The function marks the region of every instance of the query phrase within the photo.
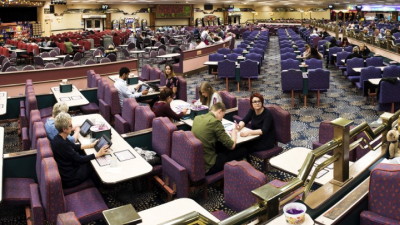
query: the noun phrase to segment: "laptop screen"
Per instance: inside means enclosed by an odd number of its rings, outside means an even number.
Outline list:
[[[103,135],[99,140],[94,147],[97,152],[105,145],[107,145],[111,146],[112,144],[110,139],[105,135]]]

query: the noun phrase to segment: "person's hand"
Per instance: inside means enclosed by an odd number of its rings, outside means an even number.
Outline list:
[[[238,124],[236,120],[234,120],[235,128],[235,130],[236,128],[239,132],[240,130],[241,129],[239,124]]]
[[[107,154],[111,154],[109,152],[110,148],[109,150],[109,145],[104,145],[96,154],[96,158],[99,157],[103,156]]]
[[[238,132],[238,130],[236,128],[231,131],[231,135],[233,136],[233,134],[237,134]]]
[[[135,88],[133,89],[140,90],[141,84],[138,84],[133,87]]]
[[[182,110],[182,113],[186,115],[186,114],[188,110],[189,109],[185,108]]]
[[[80,128],[81,127],[77,126],[73,128],[73,130],[75,133],[79,133],[80,132]]]
[[[94,147],[97,143],[99,140],[98,139],[96,140],[92,143],[90,144],[90,148],[94,148]]]
[[[250,135],[250,132],[246,130],[245,131],[241,131],[240,134],[241,137],[246,137]]]
[[[143,90],[142,93],[142,95],[147,95],[149,91],[147,90]]]

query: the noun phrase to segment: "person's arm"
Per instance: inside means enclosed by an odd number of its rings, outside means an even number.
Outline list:
[[[178,121],[179,120],[185,115],[185,112],[180,112],[182,113],[177,114],[172,110],[169,104],[164,104],[163,108],[162,109],[165,113],[167,116],[168,117]]]
[[[239,130],[241,130],[246,124],[250,122],[252,118],[253,111],[254,110],[250,109],[249,110],[245,116],[239,123]]]
[[[232,150],[236,147],[237,135],[237,129],[232,130],[231,136],[228,135],[225,130],[223,126],[221,121],[217,120],[212,125],[213,128],[214,126],[214,130],[218,141],[220,142],[226,147]]]
[[[100,157],[106,154],[108,154],[109,146],[110,145],[104,145],[97,153],[89,155],[88,156],[94,155],[95,159],[96,158]],[[94,148],[95,144],[96,146],[97,140],[92,143],[87,145],[80,146],[81,149],[84,150],[82,149]]]

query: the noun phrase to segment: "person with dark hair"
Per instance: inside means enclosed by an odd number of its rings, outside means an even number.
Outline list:
[[[70,142],[67,138],[71,133],[73,128],[71,116],[68,113],[62,112],[55,117],[55,127],[59,132],[51,142],[51,146],[54,156],[54,158],[57,164],[61,178],[63,188],[67,188],[74,187],[82,183],[86,180],[90,178],[93,173],[93,168],[90,163],[91,160],[102,156],[108,153],[109,145],[104,145],[96,154],[84,155],[83,149],[92,148],[95,146],[96,142],[85,145],[77,144]]]
[[[360,47],[357,46],[353,47],[353,50],[351,54],[345,59],[345,63],[347,63],[347,60],[354,58],[362,58],[362,55],[360,53],[359,48]]]
[[[262,95],[258,93],[253,93],[250,98],[250,104],[251,108],[243,119],[237,124],[237,128],[240,132],[240,137],[245,137],[251,135],[260,135],[259,137],[251,141],[245,143],[240,147],[246,149],[247,153],[250,153],[273,148],[275,144],[275,129],[272,115],[270,111],[263,106],[264,102],[264,99]],[[241,131],[250,121],[251,123],[251,129]]]
[[[73,44],[74,43],[70,42],[69,38],[66,38],[64,42],[66,49],[66,53],[69,54],[73,54]]]
[[[139,90],[140,90],[141,85],[139,84],[134,87],[133,91],[129,89],[126,82],[129,76],[130,70],[126,67],[122,67],[119,72],[119,78],[116,79],[114,85],[118,92],[121,108],[123,104],[123,100],[126,98],[138,98],[143,95],[147,95],[148,94],[148,90],[147,89],[140,92]]]
[[[360,47],[360,54],[361,54],[363,58],[368,58],[371,51],[370,50],[366,45],[364,42]]]
[[[179,99],[178,91],[179,87],[179,81],[174,72],[173,67],[172,65],[168,64],[165,66],[164,73],[167,79],[165,88],[170,88],[173,92],[174,95],[173,96],[174,99]],[[162,88],[164,88],[163,86]]]
[[[245,148],[235,149],[236,145],[238,131],[236,125],[229,136],[225,130],[222,121],[226,111],[225,105],[221,102],[212,105],[210,112],[206,114],[196,116],[193,122],[192,131],[195,136],[202,142],[203,146],[206,175],[210,175],[222,171],[225,163],[234,160],[239,160],[246,156]]]
[[[186,116],[187,109],[183,109],[179,114],[176,114],[171,108],[170,103],[172,102],[174,94],[171,88],[165,88],[161,90],[159,98],[159,101],[155,102],[152,109],[156,116],[157,117],[167,117],[174,120],[180,120],[185,114]]]
[[[349,44],[347,37],[344,37],[341,43],[341,46],[339,47],[345,47],[350,46],[350,42]]]
[[[322,57],[323,57],[321,53],[319,53],[317,49],[313,47],[312,49],[311,47],[310,54],[305,58],[308,59],[314,58],[317,59],[322,59]]]

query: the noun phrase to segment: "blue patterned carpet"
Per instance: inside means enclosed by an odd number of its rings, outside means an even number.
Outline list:
[[[292,140],[289,144],[281,146],[286,150],[295,147],[302,147],[311,148],[313,141],[317,140],[318,136],[318,128],[321,121],[326,120],[331,120],[341,117],[354,121],[354,125],[357,125],[364,121],[371,122],[378,119],[380,113],[376,111],[377,106],[368,105],[360,92],[346,79],[341,74],[341,72],[335,69],[331,69],[330,88],[328,92],[321,95],[321,102],[320,107],[316,107],[316,93],[308,101],[308,107],[303,107],[303,103],[297,97],[295,107],[290,107],[290,94],[283,94],[281,90],[280,79],[280,61],[278,40],[275,36],[270,38],[270,44],[265,57],[264,64],[262,68],[260,78],[252,84],[254,91],[262,93],[266,100],[266,104],[276,104],[289,111],[292,119],[291,129]],[[143,178],[112,186],[99,188],[109,208],[115,207],[130,203],[139,211],[153,207],[163,203],[163,192],[156,187],[149,187],[149,180]],[[204,198],[201,190],[192,193],[191,197],[209,211],[213,211],[219,209],[223,209],[230,214],[234,213],[224,206],[223,195],[223,191],[221,187],[217,186],[212,186],[208,188],[208,197]],[[226,87],[224,81],[220,80],[215,80],[213,75],[209,75],[207,70],[198,74],[192,75],[186,78],[188,83],[188,99],[189,101],[195,98],[195,87],[204,81],[209,81],[216,90],[222,90]],[[0,224],[25,224],[24,218],[21,214],[21,210],[10,210],[0,206]],[[275,179],[288,180],[293,176],[277,170],[267,171],[267,175],[270,180]],[[236,84],[232,82],[230,84],[230,91],[238,97],[250,97],[250,91],[242,91],[238,92],[234,91]],[[242,83],[241,90],[247,90],[247,85]],[[104,221],[97,221],[90,224],[104,224]]]

